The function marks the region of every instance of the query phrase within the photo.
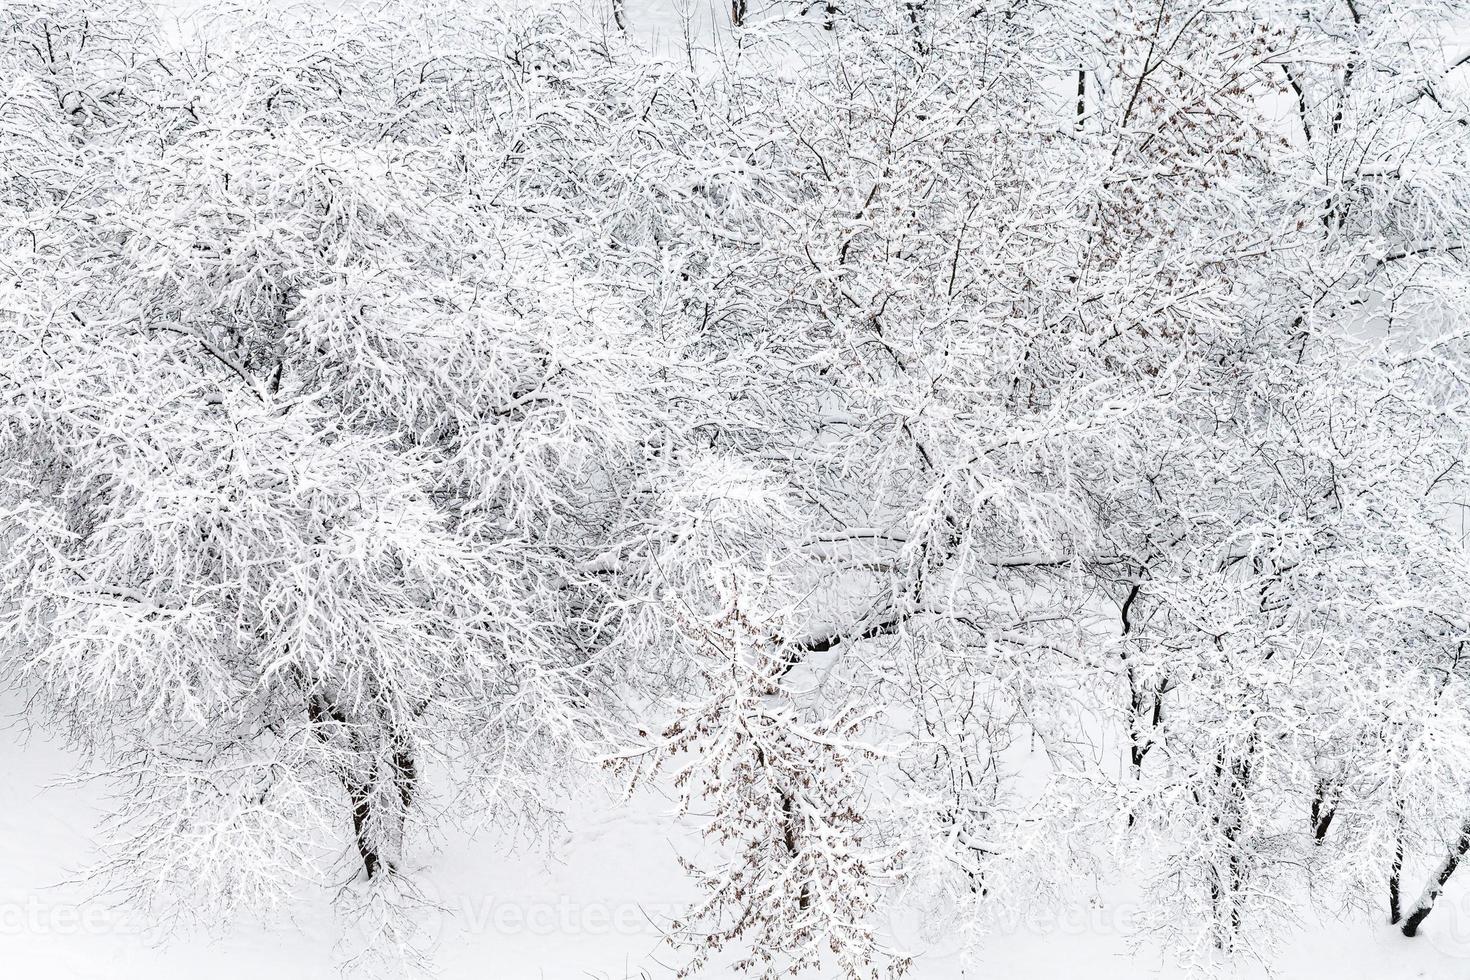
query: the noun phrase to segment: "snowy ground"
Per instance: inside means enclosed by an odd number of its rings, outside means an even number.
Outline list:
[[[449,835],[420,874],[426,896],[445,911],[434,920],[436,960],[446,980],[562,980],[672,977],[656,924],[690,894],[674,860],[674,849],[694,847],[690,831],[666,814],[671,809],[658,800],[647,800],[618,810],[591,802],[573,819],[558,862],[533,854],[505,855],[496,840]],[[79,902],[80,890],[60,883],[87,861],[101,805],[95,787],[52,785],[72,763],[65,750],[13,727],[0,731],[4,743],[0,803],[0,975],[23,980],[163,980],[207,975],[225,980],[321,980],[335,976],[336,925],[325,894],[306,901],[274,927],[242,922],[215,936],[181,934],[160,947],[133,918]],[[983,961],[967,967],[941,947],[918,959],[913,980],[1044,980],[1078,977],[1099,980],[1176,975],[1150,948],[1129,949],[1125,909],[1060,908],[1029,913],[1010,933],[996,937]],[[1238,970],[1241,980],[1470,979],[1470,890],[1463,882],[1444,897],[1419,940],[1407,941],[1386,926],[1368,921],[1323,922],[1287,941],[1277,961]]]

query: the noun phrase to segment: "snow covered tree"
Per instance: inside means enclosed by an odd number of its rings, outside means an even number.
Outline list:
[[[554,98],[527,58],[535,23],[484,23],[475,55],[447,54],[390,20],[375,34],[358,21],[218,22],[209,46],[179,50],[131,35],[101,63],[143,64],[109,96],[90,78],[50,84],[34,43],[8,50],[22,75],[13,111],[56,122],[55,144],[8,159],[4,323],[0,335],[4,569],[0,627],[6,677],[32,691],[120,788],[107,870],[118,891],[182,915],[207,917],[220,907],[271,908],[299,882],[332,874],[321,850],[344,830],[368,880],[391,878],[411,860],[404,835],[444,806],[532,830],[555,814],[556,789],[618,714],[629,632],[647,627],[604,582],[596,560],[643,519],[640,482],[663,437],[655,415],[672,361],[623,303],[563,255],[556,218],[524,213],[507,184],[541,180],[536,164],[510,162]],[[15,29],[92,45],[77,11],[56,10]]]

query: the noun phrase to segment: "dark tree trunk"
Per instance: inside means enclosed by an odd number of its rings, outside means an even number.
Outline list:
[[[1142,763],[1155,744],[1155,736],[1161,724],[1164,705],[1163,697],[1169,687],[1167,675],[1151,687],[1140,681],[1133,667],[1130,663],[1126,668],[1130,692],[1129,726],[1130,742],[1129,756],[1135,778],[1140,777]],[[1134,583],[1120,606],[1121,633],[1125,638],[1136,632],[1133,620],[1134,606],[1141,596],[1141,585]],[[1079,71],[1079,98],[1082,92],[1082,75]],[[1130,812],[1127,825],[1133,826],[1134,818]],[[1123,655],[1126,662],[1126,649]]]
[[[396,874],[396,865],[382,853],[382,838],[385,818],[397,820],[400,826],[413,801],[418,775],[414,756],[406,746],[401,746],[391,755],[392,785],[385,785],[388,776],[372,753],[364,751],[345,714],[318,690],[307,697],[307,713],[317,739],[325,744],[330,742],[337,729],[344,734],[365,759],[365,772],[341,771],[338,776],[348,796],[354,838],[366,875],[370,880],[382,873]],[[383,813],[385,807],[395,812]]]
[[[1396,826],[1395,852],[1391,866],[1388,886],[1389,896],[1389,920],[1392,925],[1398,923],[1402,917],[1400,888],[1404,853],[1402,818],[1402,801],[1398,801],[1395,812]]]
[[[924,8],[924,0],[906,0],[904,5],[913,35],[917,52],[921,55],[927,54],[923,38],[923,28],[921,18],[921,13]]]
[[[796,837],[796,824],[795,801],[793,795],[781,789],[780,794],[784,826],[783,830],[784,842],[789,855],[794,858],[798,856],[799,849]],[[804,911],[810,907],[810,894],[808,885],[803,882],[798,898],[798,909]]]
[[[1218,948],[1228,949],[1242,926],[1241,898],[1250,873],[1243,837],[1245,830],[1243,819],[1247,788],[1251,785],[1254,753],[1257,747],[1257,737],[1252,734],[1242,758],[1228,759],[1223,747],[1217,754],[1215,769],[1216,785],[1223,799],[1221,809],[1211,817],[1225,841],[1227,854],[1223,870],[1217,863],[1213,866],[1210,884],[1211,904],[1217,919],[1228,924],[1228,933],[1217,937]],[[1222,903],[1228,903],[1228,910],[1222,907]],[[1196,790],[1196,801],[1201,799]]]
[[[412,805],[417,784],[418,773],[414,756],[407,748],[400,748],[393,756],[394,777],[405,816]]]
[[[1329,800],[1332,788],[1328,781],[1322,779],[1317,785],[1310,812],[1310,825],[1314,843],[1320,844],[1325,837],[1335,816],[1336,805]]]
[[[1080,131],[1084,126],[1084,121],[1086,113],[1086,80],[1085,69],[1079,67],[1077,71],[1076,98],[1076,128]]]
[[[345,782],[350,797],[352,819],[356,844],[369,881],[377,876],[384,864],[373,840],[371,824],[372,816],[372,806],[371,801],[372,787],[369,783]],[[388,863],[385,869],[391,874],[394,870],[392,864]]]
[[[1470,820],[1467,820],[1460,829],[1460,835],[1454,847],[1447,853],[1437,869],[1430,883],[1403,922],[1402,931],[1407,938],[1415,936],[1419,927],[1432,910],[1435,902],[1445,885],[1470,847]]]
[[[1388,885],[1389,899],[1389,920],[1391,924],[1397,924],[1402,919],[1400,891],[1400,881],[1402,866],[1403,851],[1402,842],[1399,842],[1396,848]]]

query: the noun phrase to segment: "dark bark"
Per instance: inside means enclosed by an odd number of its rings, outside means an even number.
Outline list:
[[[1218,752],[1214,769],[1216,785],[1222,798],[1220,809],[1211,816],[1226,842],[1227,855],[1224,868],[1214,866],[1210,884],[1211,906],[1218,918],[1229,918],[1229,936],[1233,937],[1241,928],[1241,896],[1250,871],[1242,838],[1244,828],[1242,820],[1246,792],[1252,780],[1254,755],[1258,745],[1256,736],[1252,735],[1242,756],[1230,759],[1223,748]],[[1230,939],[1223,937],[1216,940],[1221,949],[1229,948]],[[1223,915],[1222,903],[1228,903],[1228,916]],[[1204,802],[1197,790],[1195,796],[1197,802]]]
[[[796,837],[796,824],[795,801],[793,795],[787,791],[781,790],[780,795],[783,817],[783,832],[784,842],[789,855],[794,858],[798,857],[799,849]],[[807,910],[810,905],[810,894],[808,885],[803,882],[798,899],[798,908],[803,911]]]
[[[1403,800],[1397,800],[1393,813],[1396,828],[1394,857],[1391,864],[1388,887],[1389,893],[1389,920],[1392,925],[1398,923],[1402,919],[1401,900],[1401,881],[1404,853],[1403,830]]]
[[[373,879],[384,865],[373,839],[371,830],[372,810],[371,800],[372,788],[370,783],[344,781],[351,803],[351,810],[355,841],[368,878]],[[391,863],[386,863],[386,869],[390,874],[395,870]]]
[[[395,781],[405,815],[411,807],[416,789],[418,776],[415,758],[407,748],[400,748],[394,755],[392,761]]]
[[[1169,681],[1165,676],[1156,686],[1146,687],[1140,684],[1131,665],[1126,670],[1130,689],[1130,761],[1136,777],[1140,774],[1142,763],[1155,744],[1153,736],[1162,722],[1163,699]],[[1120,607],[1121,631],[1125,638],[1134,632],[1132,616],[1133,608],[1141,594],[1141,585],[1134,583]],[[1130,814],[1129,826],[1134,822]],[[1143,732],[1146,724],[1149,732]]]
[[[921,56],[927,53],[923,38],[923,30],[921,16],[924,6],[923,0],[906,0],[904,5],[915,41],[915,49]]]
[[[1396,924],[1402,919],[1401,909],[1400,886],[1403,858],[1403,846],[1401,838],[1396,845],[1395,855],[1392,863],[1388,887],[1389,891],[1389,908],[1390,924]]]
[[[348,796],[355,844],[367,876],[371,880],[381,873],[396,874],[396,865],[383,856],[378,837],[379,824],[385,815],[380,812],[383,804],[381,777],[377,765],[369,758],[367,775],[340,771],[338,776]],[[307,700],[307,714],[317,739],[327,744],[331,737],[331,728],[338,728],[350,734],[351,730],[348,719],[340,709],[318,691],[310,694]],[[394,816],[401,821],[412,803],[417,781],[417,769],[413,754],[403,746],[391,758],[393,784],[391,792],[398,797],[402,808]]]
[[[1298,112],[1305,138],[1309,143],[1312,139],[1312,133],[1308,117],[1308,108],[1305,91],[1288,64],[1282,64],[1281,66],[1290,86],[1296,95]]]
[[[788,855],[794,860],[799,858],[800,850],[797,831],[797,818],[795,798],[792,792],[776,784],[774,778],[774,772],[762,748],[755,746],[755,761],[767,774],[767,782],[776,792],[780,800],[781,816],[781,838]],[[803,883],[798,898],[798,908],[804,911],[810,907],[810,892],[807,884]]]
[[[1335,816],[1336,806],[1329,798],[1332,787],[1328,781],[1322,779],[1317,785],[1310,811],[1310,827],[1313,835],[1314,843],[1320,844],[1325,837]]]
[[[1353,53],[1354,57],[1349,59],[1345,67],[1340,87],[1337,96],[1337,103],[1331,122],[1331,131],[1334,136],[1340,132],[1344,117],[1344,111],[1352,86],[1357,66],[1356,59],[1358,53],[1355,47]],[[1333,227],[1342,228],[1347,218],[1347,205],[1339,206],[1339,200],[1336,195],[1330,195],[1321,219],[1324,227],[1330,231]],[[1362,17],[1354,0],[1347,0],[1347,6],[1355,26],[1362,26]]]
[[[1470,820],[1462,824],[1457,842],[1445,856],[1435,873],[1434,877],[1414,908],[1404,920],[1402,927],[1403,934],[1407,937],[1415,936],[1419,927],[1433,909],[1436,900],[1447,882],[1470,847]]]
[[[1083,128],[1086,111],[1086,78],[1085,69],[1079,67],[1077,71],[1076,98],[1076,126],[1079,130]]]

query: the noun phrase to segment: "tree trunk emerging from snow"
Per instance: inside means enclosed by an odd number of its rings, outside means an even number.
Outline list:
[[[1444,856],[1418,899],[1403,918],[1402,933],[1411,938],[1416,935],[1419,927],[1432,911],[1437,898],[1465,855],[1470,849],[1470,819],[1461,826],[1459,838]]]

